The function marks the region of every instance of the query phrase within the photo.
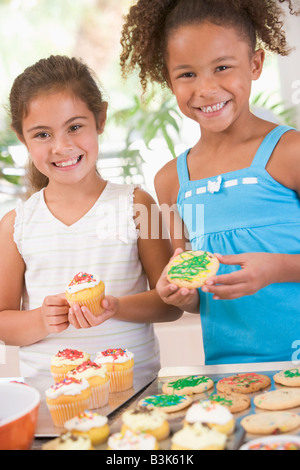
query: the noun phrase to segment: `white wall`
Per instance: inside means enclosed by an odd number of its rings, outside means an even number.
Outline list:
[[[281,87],[282,96],[288,107],[295,107],[297,111],[297,125],[300,130],[300,16],[291,15],[287,14],[286,23],[287,38],[289,46],[295,48],[290,55],[286,57],[279,57],[279,64]]]

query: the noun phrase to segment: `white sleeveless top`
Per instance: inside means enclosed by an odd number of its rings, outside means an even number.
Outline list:
[[[133,217],[133,207],[135,186],[114,184],[108,181],[105,189],[93,207],[79,221],[68,227],[53,216],[46,205],[43,190],[35,194],[26,201],[18,201],[16,208],[16,217],[14,235],[15,242],[26,266],[24,287],[21,310],[31,310],[41,306],[46,296],[64,293],[69,282],[80,271],[99,275],[105,284],[105,294],[119,297],[142,292],[148,289],[147,280],[140,261],[137,246],[138,233]],[[92,361],[98,352],[110,348],[125,348],[134,353],[135,371],[147,369],[155,374],[160,368],[158,343],[152,324],[132,323],[110,319],[97,327],[77,330],[72,326],[60,334],[50,335],[41,341],[20,349],[21,373],[24,377],[50,374],[50,363],[52,355],[65,348],[80,349],[90,354]]]

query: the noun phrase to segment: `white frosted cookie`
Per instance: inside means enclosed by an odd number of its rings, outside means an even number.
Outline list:
[[[219,260],[212,254],[205,251],[187,251],[182,253],[181,253],[172,259],[167,266],[167,278],[169,282],[176,285],[181,288],[184,287],[192,289],[201,287],[205,284],[206,280],[214,276],[217,272],[219,268]]]

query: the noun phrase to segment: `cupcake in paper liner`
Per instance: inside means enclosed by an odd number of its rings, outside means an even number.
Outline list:
[[[88,382],[86,379],[78,380],[71,378],[67,378],[62,381],[55,384],[46,391],[46,403],[51,415],[53,422],[55,426],[62,427],[64,423],[88,408],[89,402],[91,395],[91,390]]]
[[[85,378],[88,381],[91,389],[91,396],[88,409],[94,409],[103,407],[108,404],[109,394],[109,385],[110,379],[105,366],[91,361],[87,361],[85,362],[69,372],[68,371],[67,377],[75,378],[77,380]]]
[[[125,433],[119,432],[113,434],[109,437],[107,450],[115,450],[119,451],[132,450],[158,450],[159,448],[156,438],[152,435],[144,432],[134,432],[128,429]]]
[[[84,272],[79,272],[70,282],[67,287],[65,294],[67,300],[71,308],[75,303],[81,307],[86,306],[95,316],[99,316],[104,310],[101,303],[105,296],[105,286],[103,282],[98,275],[89,274]]]
[[[103,443],[108,439],[110,432],[110,428],[108,422],[108,418],[97,413],[93,411],[87,410],[86,411],[68,421],[64,424],[64,428],[68,431],[77,436],[82,436],[86,435],[90,438],[91,442],[95,447]]]
[[[51,363],[50,370],[53,377],[55,383],[59,382],[65,379],[68,372],[86,361],[90,359],[90,354],[87,353],[81,350],[67,348],[57,352],[51,359]]]
[[[133,386],[133,378],[134,358],[134,354],[126,349],[119,348],[115,349],[108,349],[99,353],[98,351],[95,361],[98,364],[105,365],[107,369],[108,373],[110,377],[110,392],[119,392],[127,390]]]

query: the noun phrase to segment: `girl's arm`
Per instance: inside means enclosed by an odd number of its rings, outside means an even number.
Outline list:
[[[203,292],[208,292],[213,294],[215,300],[222,299],[228,300],[254,294],[262,288],[274,283],[300,282],[300,254],[272,253],[246,253],[238,255],[217,255],[221,263],[228,265],[238,265],[241,269],[230,274],[217,276],[209,280],[203,288]],[[296,131],[290,131],[283,135],[273,153],[266,167],[266,169],[273,178],[284,186],[294,191],[300,196],[300,132]]]
[[[13,238],[15,215],[15,211],[12,211],[3,217],[0,223],[0,340],[9,345],[25,346],[36,342],[44,338],[51,332],[59,332],[69,326],[68,319],[68,305],[65,299],[61,296],[57,296],[47,297],[40,308],[28,311],[21,311],[21,300],[23,289],[25,266],[22,258],[17,248]]]
[[[156,286],[161,274],[172,255],[172,249],[168,231],[162,217],[162,214],[154,200],[147,192],[137,189],[135,192],[135,218],[138,231],[139,229],[138,247],[140,259],[147,277],[149,284],[149,291],[131,296],[120,298],[120,302],[119,311],[116,318],[122,319],[125,315],[127,321],[164,322],[175,320],[179,318],[182,314],[182,309],[166,304],[157,293]]]
[[[163,167],[157,174],[155,178],[155,186],[157,197],[165,219],[165,223],[169,230],[174,252],[174,256],[183,251],[191,249],[184,224],[177,210],[177,200],[179,189],[179,183],[177,173],[177,164],[176,160],[172,160]],[[169,283],[166,276],[166,269],[165,267],[157,284],[157,290],[160,296],[165,303],[176,306],[185,311],[192,313],[199,313],[200,305],[199,293],[197,289],[193,289],[179,288],[174,284]]]

